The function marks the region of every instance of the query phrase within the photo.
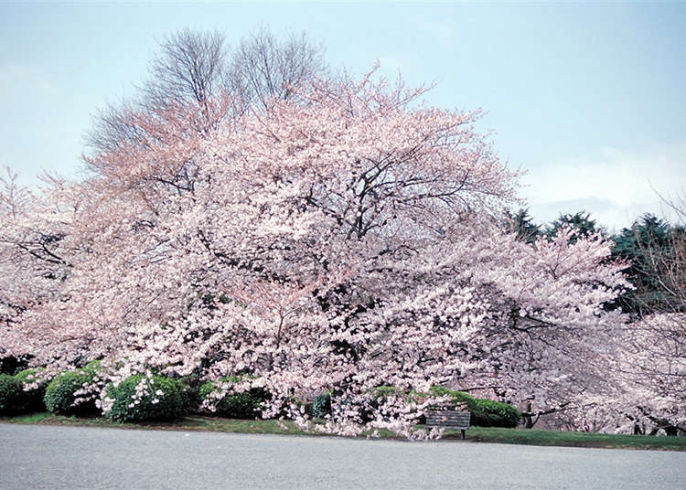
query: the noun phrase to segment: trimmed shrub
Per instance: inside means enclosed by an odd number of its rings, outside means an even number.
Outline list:
[[[27,397],[27,411],[41,411],[45,410],[44,398],[47,386],[50,382],[50,378],[41,376],[41,369],[30,368],[19,372],[14,377],[21,382]],[[34,388],[27,390],[25,389],[26,385],[34,385],[37,384]]]
[[[24,391],[21,381],[12,376],[5,374],[0,374],[0,416],[23,414],[27,411],[28,403],[28,397]]]
[[[430,390],[430,394],[436,396],[449,396],[454,404],[465,404],[469,410],[473,412],[476,407],[476,399],[470,395],[464,392],[451,390],[442,386],[433,386]]]
[[[323,418],[328,415],[332,414],[331,399],[331,392],[326,393],[317,395],[314,398],[311,405],[311,413],[314,418]]]
[[[518,426],[522,416],[520,411],[515,407],[509,404],[486,399],[475,399],[475,413],[473,425],[484,427],[504,427],[513,428]]]
[[[232,394],[228,394],[218,400],[214,401],[215,410],[214,414],[221,417],[243,419],[249,419],[256,418],[260,413],[263,402],[270,398],[268,391],[263,388],[253,388],[248,391]],[[200,396],[203,401],[213,402],[213,393],[219,392],[220,388],[214,381],[208,381],[200,387]],[[219,383],[236,383],[240,381],[240,378],[232,376],[219,379]]]
[[[107,389],[107,397],[113,400],[111,408],[107,414],[108,418],[120,422],[168,421],[180,418],[186,413],[183,395],[184,385],[177,380],[157,375],[150,377],[140,374],[131,376],[116,386],[110,384]]]
[[[200,406],[202,402],[202,399],[200,395],[200,388],[201,384],[197,375],[191,375],[180,378],[179,381],[183,387],[181,394],[184,406],[188,413],[196,413],[200,410]]]
[[[486,399],[481,399],[475,398],[463,392],[450,390],[441,386],[433,386],[430,391],[433,396],[450,396],[455,403],[462,403],[466,405],[471,414],[471,425],[485,427],[505,427],[512,428],[517,427],[521,419],[521,414],[517,408],[509,404]]]
[[[62,415],[88,416],[98,414],[98,409],[93,396],[84,396],[78,393],[86,387],[95,383],[97,374],[98,363],[89,363],[86,367],[72,371],[66,371],[59,374],[47,385],[44,398],[45,407],[51,412]]]

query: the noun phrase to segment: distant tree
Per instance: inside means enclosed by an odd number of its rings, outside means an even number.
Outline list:
[[[674,226],[652,214],[645,214],[614,237],[613,257],[627,262],[626,275],[635,288],[625,291],[618,299],[618,304],[633,317],[618,338],[621,349],[613,369],[624,394],[618,401],[618,406],[622,406],[633,433],[653,433],[661,429],[672,435],[686,431],[686,318],[686,232],[682,226]],[[683,214],[684,208],[674,208]]]
[[[580,238],[587,238],[595,234],[599,233],[604,236],[606,234],[604,229],[598,225],[596,221],[590,218],[590,213],[585,211],[580,211],[574,214],[561,214],[559,218],[553,221],[547,228],[546,233],[549,236],[555,236],[560,228],[564,226],[569,227],[573,230],[570,240],[573,242]]]
[[[164,107],[170,103],[195,104],[208,111],[207,102],[218,96],[223,84],[228,56],[224,35],[216,31],[196,32],[186,29],[170,34],[160,46],[160,52],[150,64],[150,79],[143,88],[145,100],[154,107]]]
[[[186,29],[170,34],[160,45],[160,52],[149,65],[149,78],[133,98],[108,105],[95,116],[92,130],[87,134],[86,142],[95,152],[112,151],[127,145],[138,144],[153,135],[148,134],[149,124],[141,124],[141,115],[160,121],[169,121],[169,113],[183,114],[182,118],[175,118],[176,130],[206,133],[224,119],[237,117],[256,104],[262,106],[270,100],[287,98],[293,93],[295,87],[324,73],[323,48],[309,40],[305,34],[292,35],[282,42],[266,29],[262,29],[243,39],[236,50],[231,51],[223,34],[216,31],[199,32]]]
[[[535,224],[528,208],[520,208],[514,215],[510,210],[506,210],[505,215],[505,230],[512,233],[516,233],[518,240],[528,243],[534,242],[541,234],[541,227]]]
[[[270,32],[263,28],[243,39],[232,55],[227,68],[226,79],[229,92],[239,94],[244,101],[264,106],[271,103],[275,99],[286,99],[297,93],[296,89],[315,77],[320,76],[326,71],[322,47],[310,41],[304,33],[291,35],[282,41],[278,39]]]
[[[636,220],[629,228],[625,228],[613,238],[615,245],[612,252],[614,257],[628,261],[626,272],[635,289],[627,292],[619,298],[621,305],[625,311],[641,315],[657,312],[668,312],[684,308],[676,299],[684,287],[683,253],[685,229],[674,226],[652,214],[645,214]]]

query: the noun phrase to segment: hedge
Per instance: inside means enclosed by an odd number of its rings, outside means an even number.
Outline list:
[[[107,397],[112,399],[113,403],[107,415],[111,420],[122,422],[164,421],[170,421],[182,417],[186,412],[186,407],[184,403],[184,385],[178,380],[156,375],[149,377],[140,374],[131,376],[116,386],[110,384],[107,389]],[[142,391],[137,390],[140,386]]]
[[[39,380],[34,388],[25,391],[28,403],[27,408],[28,411],[41,411],[45,410],[44,398],[46,391],[46,389],[51,379],[50,377],[41,376],[41,369],[30,368],[21,371],[14,376],[21,382],[24,388],[27,385],[32,384],[36,384],[36,381]]]
[[[25,413],[28,407],[28,396],[23,390],[23,386],[20,380],[7,374],[0,374],[0,416],[15,415]]]
[[[248,391],[226,395],[220,399],[215,401],[211,400],[212,394],[218,392],[220,389],[216,382],[208,381],[200,387],[200,396],[203,401],[213,401],[215,408],[214,414],[221,417],[244,419],[249,419],[257,417],[260,413],[263,402],[270,398],[268,391],[263,388],[253,388]],[[222,384],[229,383],[237,383],[241,381],[240,377],[233,376],[221,378],[217,381]]]
[[[331,391],[326,393],[320,394],[314,397],[311,406],[311,415],[315,418],[323,418],[328,415],[331,415],[332,411],[331,402]]]
[[[94,383],[97,375],[98,363],[93,361],[81,369],[61,372],[48,384],[45,391],[44,402],[48,411],[58,414],[84,416],[95,415],[99,411],[95,403],[95,399],[82,400],[77,403],[77,399],[83,399],[82,395],[74,394],[86,385]]]
[[[450,396],[455,403],[464,403],[471,413],[471,425],[485,427],[507,427],[512,428],[517,427],[521,419],[521,414],[517,408],[509,404],[486,399],[475,398],[463,392],[450,390],[444,387],[434,386],[430,391],[433,396]]]
[[[190,413],[196,413],[200,410],[200,406],[202,402],[202,399],[200,395],[200,388],[201,384],[198,376],[194,374],[180,378],[179,380],[182,384],[183,388],[181,395],[186,411]]]

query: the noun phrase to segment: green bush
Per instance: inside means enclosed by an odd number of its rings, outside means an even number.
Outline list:
[[[117,386],[109,385],[107,389],[107,397],[113,399],[113,405],[107,415],[110,419],[120,422],[168,421],[180,418],[186,413],[183,395],[184,385],[177,380],[157,375],[148,378],[140,374],[131,376]],[[137,395],[137,388],[142,385],[143,391]]]
[[[187,412],[191,413],[195,413],[199,411],[202,400],[200,393],[200,386],[199,377],[196,375],[191,375],[180,378],[179,380],[182,384],[183,388],[181,394],[184,406]]]
[[[23,390],[23,386],[21,381],[12,376],[5,374],[0,374],[0,416],[13,415],[21,414],[26,412],[28,408],[28,396]]]
[[[266,401],[269,397],[269,393],[264,388],[253,388],[248,391],[240,393],[228,394],[214,403],[216,409],[214,414],[221,417],[244,419],[249,419],[257,417],[260,413],[262,406],[262,402]],[[220,390],[220,387],[216,385],[214,381],[208,381],[200,387],[200,396],[203,401],[208,400],[212,394]],[[240,381],[240,378],[232,376],[219,379],[219,383],[236,383]]]
[[[431,394],[435,396],[450,396],[455,403],[462,403],[466,405],[471,414],[471,425],[485,427],[507,427],[512,428],[517,427],[521,419],[521,414],[517,408],[509,404],[485,399],[481,399],[475,398],[463,392],[450,390],[444,387],[436,386],[431,388]]]
[[[328,415],[330,415],[332,411],[331,402],[331,392],[320,394],[314,397],[311,407],[311,413],[314,418],[323,418]]]
[[[403,393],[397,388],[393,386],[382,385],[374,388],[371,391],[372,398],[376,400],[384,399],[390,396],[396,396]]]
[[[473,425],[484,427],[506,427],[513,428],[518,426],[522,416],[520,411],[515,407],[509,404],[485,399],[476,399],[477,405],[476,417]]]
[[[430,394],[436,396],[449,396],[454,404],[465,404],[470,411],[475,410],[476,406],[476,399],[470,395],[464,392],[451,390],[442,386],[433,386],[430,391]]]
[[[94,415],[98,413],[98,409],[95,403],[95,399],[84,400],[76,403],[77,399],[84,398],[80,395],[74,394],[85,386],[94,383],[97,375],[98,363],[90,363],[83,368],[71,371],[65,371],[58,374],[47,386],[45,390],[44,403],[48,411],[58,414],[84,416]]]
[[[28,411],[41,411],[45,410],[44,398],[47,386],[50,382],[50,378],[41,375],[41,369],[30,368],[21,371],[14,376],[21,382],[23,387],[30,384],[35,384],[37,380],[39,380],[37,386],[29,390],[25,390],[27,397],[28,405],[27,407]]]

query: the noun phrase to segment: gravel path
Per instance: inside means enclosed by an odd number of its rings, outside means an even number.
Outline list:
[[[0,424],[0,488],[16,489],[137,488],[203,489],[228,488],[513,488],[686,489],[686,452],[671,452],[526,446],[457,442],[412,442],[331,438],[209,433],[203,432],[147,431],[98,428],[31,426]]]

